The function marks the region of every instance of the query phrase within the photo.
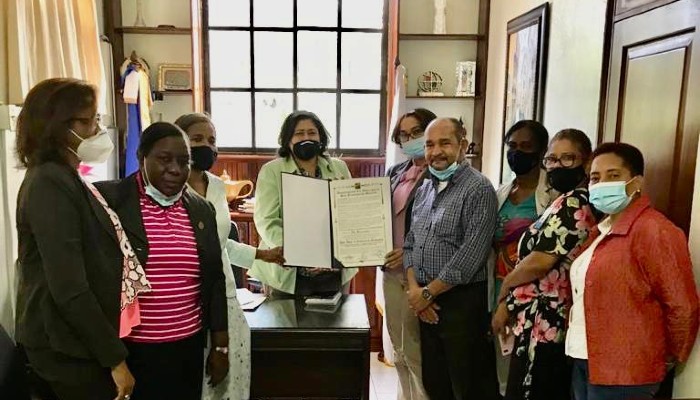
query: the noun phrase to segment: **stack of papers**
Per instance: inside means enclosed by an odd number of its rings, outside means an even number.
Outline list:
[[[238,206],[238,211],[244,213],[248,213],[253,214],[255,209],[255,198],[247,198],[243,200],[242,204]]]
[[[245,311],[253,311],[259,306],[266,300],[266,295],[259,293],[254,293],[245,288],[237,289],[236,290],[237,299],[241,307]]]
[[[331,313],[335,313],[339,308],[341,303],[342,297],[342,293],[338,291],[335,295],[328,297],[314,297],[314,296],[306,298],[305,303],[304,309],[307,311],[316,312]]]

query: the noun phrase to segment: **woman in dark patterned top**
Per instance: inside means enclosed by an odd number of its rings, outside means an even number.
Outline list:
[[[570,370],[567,364],[564,347],[567,318],[571,300],[568,270],[571,262],[576,256],[596,221],[589,205],[587,187],[591,150],[590,140],[583,132],[573,129],[566,129],[556,134],[550,143],[548,152],[543,161],[550,186],[562,193],[521,237],[518,253],[519,261],[516,267],[504,280],[498,297],[499,303],[493,318],[493,329],[496,334],[501,334],[508,326],[516,336],[505,399],[554,400],[570,398]]]

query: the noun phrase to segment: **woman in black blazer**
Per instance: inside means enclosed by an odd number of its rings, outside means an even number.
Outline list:
[[[124,338],[129,354],[127,362],[138,382],[131,399],[168,399],[197,400],[201,398],[204,348],[206,344],[205,332],[210,331],[211,349],[205,366],[212,385],[220,383],[228,372],[227,304],[221,254],[213,206],[204,199],[185,188],[190,169],[190,155],[188,138],[181,129],[171,123],[159,122],[150,126],[143,132],[138,151],[140,171],[120,181],[103,182],[96,185],[109,204],[117,213],[139,261],[144,267],[151,289],[139,296],[141,319]]]
[[[126,399],[131,393],[135,382],[125,362],[127,351],[119,337],[120,295],[124,258],[119,246],[115,224],[88,184],[82,180],[77,171],[80,162],[104,162],[114,148],[110,139],[100,127],[95,88],[84,81],[62,78],[45,80],[34,87],[27,96],[18,119],[17,152],[20,163],[28,169],[18,195],[17,222],[19,249],[19,281],[16,322],[16,339],[25,349],[32,371],[48,383],[59,399]]]

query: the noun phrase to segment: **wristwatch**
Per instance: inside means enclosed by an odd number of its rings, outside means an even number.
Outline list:
[[[422,288],[422,290],[421,294],[422,298],[428,301],[432,301],[434,297],[430,292],[428,287],[426,286]]]
[[[228,354],[229,352],[229,348],[227,347],[216,347],[213,349],[217,352],[224,354]]]

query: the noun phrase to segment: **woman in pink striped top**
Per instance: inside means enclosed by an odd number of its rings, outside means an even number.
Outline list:
[[[138,383],[133,392],[132,399],[200,399],[202,389],[203,349],[207,342],[205,332],[210,331],[211,348],[206,365],[211,384],[215,385],[222,381],[228,372],[228,357],[227,308],[224,277],[214,209],[207,201],[184,190],[190,171],[190,151],[187,138],[181,129],[171,123],[155,123],[144,131],[138,152],[141,161],[140,171],[124,180],[98,184],[99,189],[120,218],[136,254],[144,267],[152,290],[138,295],[139,320],[124,339],[129,353],[127,362]]]

